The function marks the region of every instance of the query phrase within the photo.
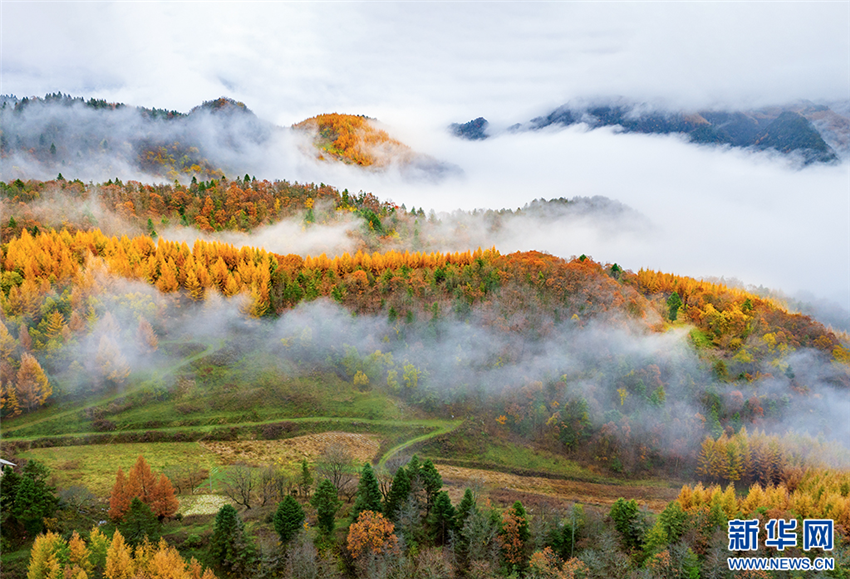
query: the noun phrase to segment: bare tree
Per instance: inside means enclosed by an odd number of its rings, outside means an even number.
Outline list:
[[[258,477],[252,468],[243,463],[238,463],[230,467],[225,475],[222,479],[225,494],[236,503],[250,509],[252,500],[252,492],[256,485]]]
[[[193,462],[186,462],[172,466],[166,469],[165,473],[174,486],[178,494],[194,494],[195,491],[209,475],[209,471],[198,464]]]
[[[354,458],[350,452],[339,444],[332,444],[327,446],[317,462],[317,471],[320,477],[330,480],[336,488],[338,493],[348,497],[349,503],[356,494],[356,486],[357,476],[354,464]]]
[[[93,509],[97,503],[97,498],[89,489],[83,486],[75,485],[62,490],[57,494],[61,502],[81,514],[89,513]]]
[[[292,484],[291,477],[282,470],[272,465],[269,465],[259,473],[259,486],[261,502],[261,506],[277,503],[285,497]]]
[[[381,472],[375,473],[379,483],[380,491],[384,502],[386,503],[392,486],[393,479],[393,475],[386,471]]]

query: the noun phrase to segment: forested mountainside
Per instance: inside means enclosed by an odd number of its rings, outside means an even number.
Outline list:
[[[39,97],[20,99],[8,96],[0,98],[0,156],[3,178],[46,176],[64,172],[68,177],[127,174],[185,182],[191,179],[218,179],[225,175],[266,172],[297,151],[311,158],[348,163],[377,170],[397,168],[407,177],[437,179],[459,172],[460,168],[416,152],[390,136],[372,120],[364,116],[341,114],[319,115],[285,128],[260,119],[243,103],[224,97],[203,103],[187,113],[113,103],[98,99],[85,99],[57,93]],[[301,140],[306,135],[306,147],[290,147],[290,139]]]
[[[809,317],[786,312],[780,304],[741,290],[653,271],[628,272],[616,264],[598,264],[582,255],[569,261],[534,252],[500,255],[492,249],[445,254],[387,250],[397,236],[387,224],[403,224],[407,213],[365,197],[346,200],[332,189],[251,182],[231,187],[234,202],[221,204],[232,212],[250,202],[235,198],[257,193],[261,219],[277,220],[296,207],[312,210],[307,194],[339,202],[338,210],[367,212],[359,235],[364,247],[350,254],[300,257],[213,241],[173,242],[147,235],[108,237],[91,223],[78,223],[67,230],[22,214],[4,225],[2,305],[7,335],[6,369],[12,376],[33,351],[50,376],[76,367],[76,372],[103,374],[98,383],[108,384],[113,365],[96,368],[91,357],[62,346],[67,342],[114,349],[98,329],[101,317],[115,318],[114,308],[129,298],[116,295],[106,302],[100,294],[118,282],[138,285],[140,303],[132,306],[126,320],[138,319],[121,330],[127,336],[153,328],[163,331],[197,304],[232,305],[248,317],[284,320],[318,299],[316,307],[351,311],[377,324],[373,338],[395,329],[394,348],[430,379],[408,392],[411,400],[434,410],[433,404],[467,404],[476,397],[496,395],[488,405],[504,426],[522,435],[543,436],[549,415],[570,416],[578,403],[582,416],[592,409],[586,427],[571,426],[590,438],[596,427],[611,423],[630,431],[629,422],[657,413],[658,420],[684,403],[689,411],[675,413],[675,427],[694,460],[700,433],[721,434],[726,427],[788,423],[804,404],[819,406],[826,402],[812,391],[846,389],[846,351],[837,336]],[[140,208],[195,199],[193,214],[201,196],[214,205],[205,190],[191,196],[186,190],[115,184],[103,186],[116,209],[126,206],[120,194],[136,193]],[[371,383],[391,387],[406,365],[378,362],[365,373]],[[37,408],[51,397],[7,386],[7,397],[19,393],[16,411]],[[559,360],[551,348],[574,349],[584,340],[602,348],[593,355]],[[29,192],[13,184],[4,191],[24,210],[38,194],[41,185],[31,183]],[[454,364],[434,363],[433,350],[456,347],[465,352]],[[603,390],[580,388],[571,398],[568,384],[584,381],[597,375]],[[87,191],[81,184],[52,184],[73,198]],[[192,220],[199,230],[211,228],[203,209]],[[146,213],[125,212],[127,219],[143,227]],[[662,437],[652,445],[660,458],[670,451]],[[622,341],[649,344],[647,353],[624,345]],[[489,336],[478,348],[468,349],[479,333]],[[520,395],[516,384],[539,392]],[[668,353],[663,344],[669,341],[677,346]],[[271,203],[280,213],[265,213]],[[105,357],[123,355],[120,348]],[[240,209],[240,220],[251,214]],[[375,352],[359,351],[366,358]]]
[[[850,119],[827,106],[806,102],[746,111],[724,110],[705,110],[686,113],[642,105],[604,102],[599,104],[583,105],[566,104],[544,115],[522,124],[513,125],[512,130],[537,130],[554,126],[569,126],[581,123],[592,129],[602,127],[619,127],[622,131],[651,134],[683,134],[693,143],[707,145],[724,145],[762,150],[772,150],[791,155],[799,155],[804,164],[832,162],[848,155],[848,138],[850,134]],[[451,132],[459,137],[476,140],[487,138],[488,120],[479,118],[467,123],[450,125]]]
[[[834,518],[842,542],[850,520],[845,471],[850,354],[841,336],[774,300],[739,289],[670,274],[600,263],[585,255],[564,259],[535,251],[501,254],[494,249],[440,251],[450,238],[461,244],[473,219],[485,223],[482,235],[493,235],[516,220],[600,219],[639,223],[643,216],[607,198],[537,200],[519,209],[437,215],[329,186],[258,180],[247,175],[163,186],[116,180],[99,184],[60,179],[0,183],[4,221],[0,226],[0,396],[4,455],[28,465],[3,477],[4,546],[26,546],[28,575],[45,578],[53,570],[107,576],[120,566],[156,577],[156,563],[195,578],[293,572],[295,550],[280,558],[275,549],[294,540],[283,520],[314,521],[317,532],[297,539],[316,573],[373,576],[388,560],[412,573],[442,565],[447,573],[510,572],[540,576],[577,571],[588,576],[608,576],[611,564],[657,574],[671,568],[710,569],[718,557],[724,520],[765,510]],[[591,496],[632,496],[617,478],[694,480],[678,494],[646,484],[639,493],[663,513],[655,521],[632,500],[599,498],[552,516],[539,495],[489,491],[492,500],[447,495],[438,469],[460,486],[479,476],[549,477],[582,481]],[[356,435],[326,432],[342,428],[379,437],[384,445],[376,467],[334,462],[338,445],[271,464],[257,445]],[[326,253],[287,253],[245,244],[285,224],[298,231],[292,240],[341,229],[340,244]],[[207,535],[186,538],[179,516],[200,484],[219,487],[230,502],[217,515],[192,515]],[[121,461],[117,472],[65,458],[90,448]],[[365,547],[357,541],[370,533],[402,538],[425,549]],[[248,451],[247,462],[227,458],[218,484],[206,462],[217,452]],[[171,458],[157,458],[158,475],[140,457],[126,479],[127,453],[136,448],[153,457],[182,456],[179,470]],[[241,559],[222,557],[218,551],[224,530],[247,546]],[[270,514],[248,526],[263,544],[257,549],[233,506]],[[67,534],[107,516],[104,493],[112,488],[106,533]],[[413,443],[429,459],[397,466],[392,457]],[[607,559],[594,559],[585,542],[598,540],[610,541]],[[314,468],[329,477],[308,501]],[[37,510],[21,510],[31,489],[42,500]],[[349,498],[342,530],[336,496]],[[258,480],[264,467],[262,493],[236,482]],[[463,546],[484,532],[482,553]],[[84,477],[89,487],[73,486],[68,477]],[[535,530],[510,538],[524,524]],[[151,493],[137,490],[149,478]],[[428,491],[403,490],[424,483]]]

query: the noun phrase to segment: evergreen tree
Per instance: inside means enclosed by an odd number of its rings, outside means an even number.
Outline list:
[[[384,506],[384,513],[387,518],[395,522],[399,511],[406,501],[410,493],[410,481],[407,472],[404,467],[400,467],[397,471],[393,479],[391,487]]]
[[[681,298],[677,292],[673,292],[670,296],[667,301],[668,310],[668,314],[671,321],[677,321],[678,312],[679,308],[683,305]]]
[[[27,532],[34,535],[43,530],[43,518],[52,516],[57,506],[58,500],[55,494],[55,489],[47,484],[49,469],[40,462],[32,460],[23,468],[14,490],[14,500],[11,506],[11,515],[26,528]]]
[[[609,513],[609,517],[615,522],[615,527],[622,537],[626,548],[637,548],[642,544],[645,531],[645,519],[639,511],[635,498],[627,501],[621,497],[614,504]]]
[[[436,545],[444,545],[448,543],[450,536],[456,529],[456,519],[457,515],[455,509],[452,504],[447,492],[441,491],[436,496],[432,510],[428,518],[428,523],[434,540]]]
[[[678,541],[687,530],[688,516],[684,511],[678,501],[672,501],[664,510],[659,517],[659,522],[663,529],[670,543]]]
[[[477,506],[476,501],[471,490],[468,487],[465,491],[457,510],[457,522],[459,527],[462,527],[469,515],[477,511]]]
[[[342,505],[337,495],[337,489],[330,480],[324,479],[318,486],[310,502],[317,512],[318,526],[321,533],[328,538],[333,532],[335,523],[335,515]]]
[[[299,502],[290,495],[287,495],[285,499],[280,503],[273,519],[274,527],[280,537],[282,543],[288,543],[299,531],[302,527],[305,519],[305,514]]]
[[[219,511],[216,517],[212,536],[210,540],[210,554],[214,561],[230,574],[239,577],[249,575],[248,571],[256,558],[256,550],[254,544],[245,533],[244,526],[234,507],[230,505],[224,505]]]
[[[382,507],[382,497],[378,481],[370,464],[366,463],[362,470],[355,501],[350,520],[355,521],[361,512],[369,510],[380,514]]]
[[[21,479],[21,475],[8,466],[4,466],[0,478],[0,528],[3,536],[10,536],[14,534],[11,524],[17,521],[12,514],[12,510],[14,505],[17,492]]]
[[[160,537],[159,526],[159,522],[156,516],[148,505],[144,503],[138,498],[133,498],[128,511],[125,515],[122,522],[118,524],[118,529],[124,537],[126,542],[132,546],[136,546],[142,543],[146,537],[152,543],[158,542]]]
[[[301,474],[299,484],[301,494],[306,497],[309,497],[311,488],[314,480],[309,468],[306,458],[303,458],[301,466]]]
[[[443,485],[441,476],[430,459],[426,459],[420,470],[420,476],[426,495],[426,512],[430,513],[435,500]]]

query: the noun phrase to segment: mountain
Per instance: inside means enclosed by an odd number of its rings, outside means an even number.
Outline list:
[[[318,115],[292,125],[292,129],[310,136],[312,148],[306,151],[320,161],[336,161],[346,164],[367,167],[373,170],[385,170],[391,167],[396,167],[403,173],[439,178],[449,173],[458,172],[459,168],[414,151],[408,146],[390,137],[377,121],[363,115],[357,115],[333,113]]]
[[[569,126],[581,123],[592,129],[613,126],[620,127],[622,131],[650,134],[684,134],[693,143],[707,145],[723,145],[761,150],[774,150],[787,155],[798,155],[804,165],[815,163],[830,163],[850,155],[850,117],[823,105],[816,105],[808,101],[802,101],[790,105],[746,111],[708,110],[693,112],[671,111],[649,108],[644,105],[628,103],[581,105],[566,104],[543,116],[537,117],[526,123],[513,125],[510,130],[538,130],[553,126]],[[486,121],[481,118],[463,124],[451,124],[449,130],[458,137],[474,140],[487,138]]]
[[[485,118],[481,117],[478,118],[463,124],[454,123],[449,126],[449,129],[454,135],[471,140],[482,140],[488,138],[487,130],[489,123]]]
[[[243,103],[224,97],[205,102],[186,113],[161,109],[139,107],[54,93],[41,98],[0,97],[0,179],[34,178],[49,179],[61,173],[68,177],[102,181],[119,176],[146,181],[150,179],[187,182],[192,179],[218,179],[226,175],[273,173],[281,158],[299,151],[287,149],[286,134],[313,133],[315,148],[302,148],[301,152],[321,160],[336,161],[377,170],[396,168],[407,178],[437,180],[460,171],[458,167],[419,153],[389,136],[374,119],[353,115],[321,115],[294,125],[291,129],[280,127],[259,118]]]

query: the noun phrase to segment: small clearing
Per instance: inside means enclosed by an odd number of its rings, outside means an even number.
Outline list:
[[[199,443],[203,448],[217,455],[220,461],[225,464],[232,464],[241,462],[254,466],[261,466],[272,464],[286,466],[299,463],[305,458],[312,462],[319,458],[327,447],[338,446],[345,450],[360,464],[373,461],[377,456],[380,446],[380,441],[376,435],[339,432],[324,432],[281,440],[245,441],[234,441],[230,442],[208,441]]]

